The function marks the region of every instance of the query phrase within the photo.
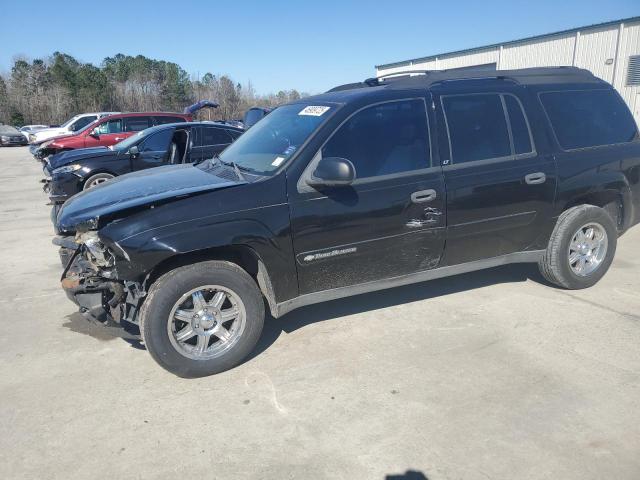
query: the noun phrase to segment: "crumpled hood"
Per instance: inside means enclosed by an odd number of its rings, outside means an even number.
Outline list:
[[[88,158],[110,157],[114,157],[118,155],[118,152],[111,150],[106,147],[93,147],[91,148],[85,148],[65,151],[49,156],[48,161],[49,169],[52,170],[71,163]]]
[[[159,167],[123,175],[74,196],[64,204],[57,217],[56,228],[57,232],[66,232],[89,228],[95,228],[100,217],[135,207],[153,204],[164,200],[246,184],[247,182],[223,178],[190,164]]]

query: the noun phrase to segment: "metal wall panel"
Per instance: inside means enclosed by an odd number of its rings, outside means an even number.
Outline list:
[[[578,38],[577,47],[575,55],[575,66],[589,70],[595,75],[612,84],[615,65],[616,49],[618,37],[618,32],[619,26],[603,29],[593,30],[582,32]],[[610,61],[609,65],[606,61]]]
[[[637,123],[640,125],[640,87],[626,85],[627,72],[629,63],[629,57],[636,55],[640,55],[640,22],[633,24],[624,24],[622,34],[619,46],[618,57],[618,61],[616,65],[615,81],[614,85],[625,100],[634,114]]]
[[[438,57],[438,69],[445,69],[466,67],[476,65],[480,65],[493,63],[497,63],[498,59],[498,49],[494,48],[483,51],[478,51],[461,55]]]
[[[578,29],[574,32],[521,41],[463,52],[407,62],[403,65],[394,65],[389,68],[377,68],[377,75],[410,69],[419,70],[437,70],[495,63],[498,69],[514,69],[549,66],[569,66],[573,65],[590,70],[597,76],[613,84],[627,103],[640,125],[640,86],[632,86],[626,85],[627,72],[630,55],[640,55],[640,23],[635,19],[635,23],[625,23],[620,31],[620,23],[597,27]]]
[[[575,35],[563,35],[565,36],[551,37],[546,39],[524,42],[520,44],[505,46],[502,52],[500,65],[499,69],[518,69],[532,67],[555,66],[571,66],[573,61],[573,51],[575,43]]]

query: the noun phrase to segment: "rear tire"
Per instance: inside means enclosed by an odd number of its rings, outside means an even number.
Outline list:
[[[237,366],[255,347],[262,331],[265,313],[263,298],[253,278],[245,271],[233,263],[222,261],[208,261],[177,268],[163,275],[152,285],[140,311],[140,331],[147,349],[155,361],[165,369],[181,377],[190,378],[212,375]]]
[[[86,180],[83,186],[83,191],[85,191],[107,181],[115,177],[114,175],[107,173],[100,173],[93,175]]]
[[[590,287],[597,283],[607,272],[613,260],[617,244],[618,232],[614,221],[604,209],[590,205],[581,205],[572,208],[562,213],[557,222],[544,255],[539,262],[539,269],[544,278],[554,284],[566,289],[581,289]]]

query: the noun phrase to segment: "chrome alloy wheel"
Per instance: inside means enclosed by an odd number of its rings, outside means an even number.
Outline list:
[[[242,335],[246,325],[246,313],[244,304],[238,295],[230,289],[215,285],[206,285],[192,290],[183,295],[174,305],[169,316],[167,327],[170,340],[173,346],[181,355],[194,360],[208,360],[219,356],[235,345]]]
[[[87,189],[88,189],[92,188],[109,180],[110,180],[110,178],[100,177],[93,180],[87,185]]]
[[[568,258],[569,264],[572,270],[576,275],[584,277],[588,276],[598,269],[606,256],[608,247],[608,239],[606,231],[603,226],[597,223],[589,223],[579,228],[573,236],[569,247]]]

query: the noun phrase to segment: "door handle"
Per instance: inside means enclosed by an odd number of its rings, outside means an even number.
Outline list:
[[[525,182],[530,185],[535,185],[544,183],[546,180],[546,174],[542,172],[538,172],[530,174],[529,174],[525,176]]]
[[[414,203],[424,203],[433,201],[437,196],[437,192],[431,188],[427,190],[417,191],[411,194],[411,201]]]
[[[123,137],[115,137],[114,140],[119,141],[123,140],[125,138]]]

